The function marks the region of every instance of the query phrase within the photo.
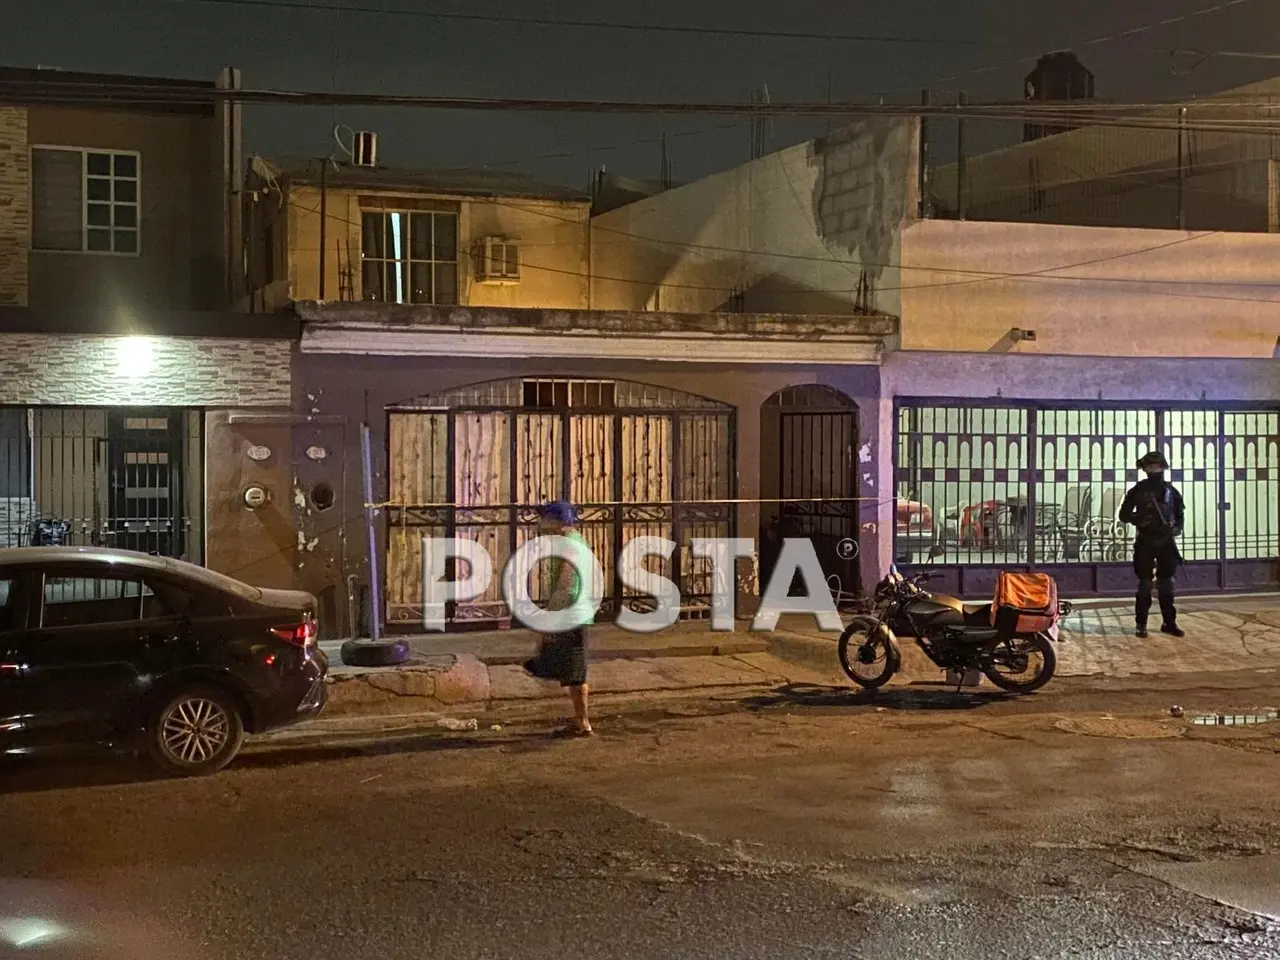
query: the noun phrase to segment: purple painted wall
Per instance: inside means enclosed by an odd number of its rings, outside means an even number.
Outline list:
[[[681,390],[729,404],[737,410],[737,497],[749,501],[761,496],[761,471],[777,471],[777,451],[761,450],[761,406],[776,390],[816,382],[842,391],[856,405],[860,458],[859,495],[875,498],[881,481],[874,468],[879,458],[880,370],[872,366],[725,365],[621,361],[494,361],[422,357],[391,357],[298,353],[293,378],[295,412],[316,419],[294,427],[295,507],[300,534],[298,585],[321,596],[329,620],[346,623],[346,578],[353,575],[361,586],[369,583],[360,479],[359,423],[367,418],[373,432],[374,486],[385,497],[387,481],[387,407],[417,397],[479,382],[516,377],[574,377],[623,379]],[[858,523],[861,554],[875,558],[880,548],[877,504],[863,503]],[[760,504],[747,502],[738,508],[738,535],[755,538],[760,528]],[[334,506],[321,512],[310,495],[319,484],[329,484],[337,494]],[[878,564],[862,564],[863,584],[874,583]],[[324,459],[308,457],[308,449],[324,448]],[[379,547],[385,557],[385,529],[378,530]]]

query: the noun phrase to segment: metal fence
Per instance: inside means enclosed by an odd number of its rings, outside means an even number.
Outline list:
[[[933,546],[943,550],[935,562],[970,592],[984,593],[1001,567],[1050,569],[1078,593],[1126,590],[1133,585],[1131,529],[1117,520],[1124,494],[1140,478],[1134,464],[1147,450],[1162,450],[1171,465],[1170,477],[1185,498],[1186,522],[1181,546],[1191,587],[1215,589],[1275,583],[1280,546],[1280,409],[1115,407],[903,401],[898,406],[896,555],[903,564],[921,564]]]
[[[1274,227],[1270,194],[1276,153],[1267,125],[1273,121],[1276,98],[1267,94],[1131,110],[1106,116],[1081,112],[1046,124],[1017,120],[926,120],[924,131],[925,175],[924,214],[933,218],[1148,228],[1264,232]],[[1074,107],[1088,107],[1088,101],[1076,101]]]
[[[107,546],[196,560],[201,560],[203,483],[200,411],[166,409],[44,408],[0,408],[0,547],[65,544]]]

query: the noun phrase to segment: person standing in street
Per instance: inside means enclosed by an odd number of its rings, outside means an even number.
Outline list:
[[[1182,560],[1176,540],[1183,533],[1184,507],[1182,496],[1164,477],[1169,464],[1161,453],[1151,450],[1139,460],[1137,465],[1147,476],[1127,493],[1120,510],[1119,521],[1135,526],[1134,568],[1139,580],[1135,607],[1136,637],[1146,638],[1149,612],[1152,604],[1152,580],[1156,580],[1162,620],[1161,633],[1180,638],[1186,634],[1178,627],[1174,593],[1174,578]]]
[[[538,535],[564,537],[573,543],[579,555],[574,564],[553,556],[546,561],[547,574],[544,583],[545,609],[551,611],[573,610],[576,626],[568,631],[544,637],[535,656],[524,664],[525,670],[539,679],[556,681],[568,690],[574,713],[574,723],[563,731],[566,735],[591,736],[594,731],[589,719],[586,648],[586,625],[594,620],[595,610],[590,608],[589,591],[584,589],[583,575],[590,570],[590,547],[577,529],[576,511],[570,503],[555,500],[539,509]]]

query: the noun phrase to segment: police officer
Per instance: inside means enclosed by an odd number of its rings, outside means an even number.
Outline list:
[[[1182,561],[1176,540],[1183,533],[1184,507],[1181,495],[1164,477],[1169,465],[1161,453],[1153,451],[1143,456],[1136,465],[1147,475],[1127,493],[1120,510],[1119,521],[1135,526],[1134,568],[1139,580],[1135,609],[1136,637],[1146,638],[1148,616],[1152,602],[1152,578],[1157,579],[1159,603],[1163,620],[1161,632],[1174,637],[1184,637],[1184,632],[1178,627],[1174,602],[1174,577]]]

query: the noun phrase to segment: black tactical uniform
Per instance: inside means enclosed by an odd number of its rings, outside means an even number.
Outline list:
[[[1147,637],[1147,621],[1152,602],[1152,585],[1153,573],[1158,585],[1159,603],[1163,620],[1161,632],[1177,637],[1185,635],[1177,624],[1177,615],[1174,603],[1174,577],[1182,561],[1176,540],[1183,533],[1184,507],[1181,495],[1163,476],[1168,466],[1163,455],[1151,451],[1138,462],[1138,467],[1147,472],[1147,477],[1130,490],[1123,501],[1119,517],[1122,522],[1134,525],[1137,531],[1134,548],[1134,568],[1139,580],[1135,610],[1136,636]]]

